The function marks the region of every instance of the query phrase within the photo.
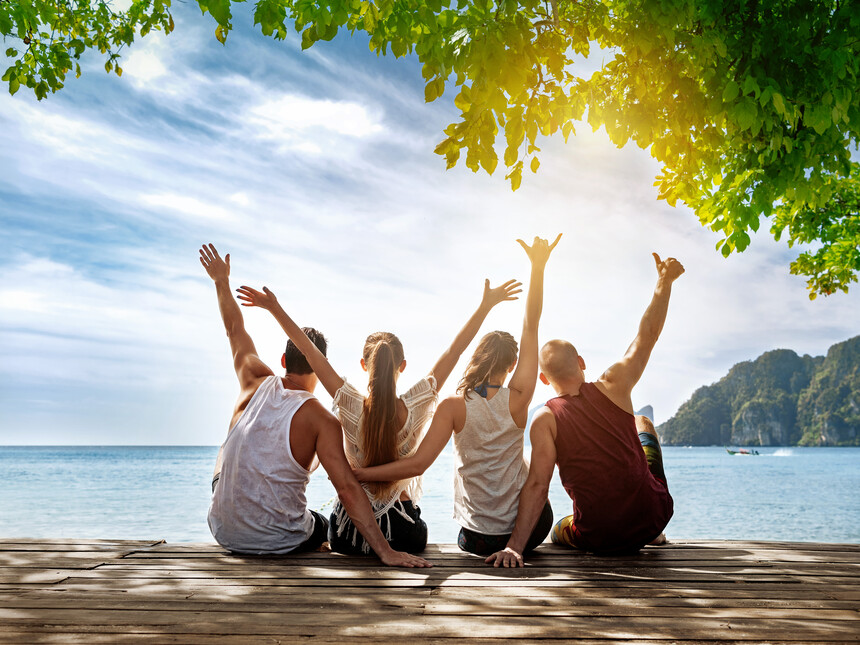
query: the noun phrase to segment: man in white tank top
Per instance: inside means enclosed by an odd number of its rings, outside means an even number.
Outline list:
[[[253,342],[245,329],[242,313],[232,295],[229,283],[229,254],[222,259],[212,244],[201,247],[200,261],[215,284],[219,307],[230,344],[240,390],[227,437],[219,452],[213,480],[213,498],[209,513],[209,524],[216,540],[231,551],[261,554],[278,554],[318,547],[326,537],[325,518],[307,510],[305,490],[311,471],[321,462],[354,524],[383,563],[390,566],[425,567],[432,566],[422,558],[393,550],[382,535],[366,495],[354,476],[344,454],[341,424],[312,396],[318,380],[307,364],[299,364],[289,346],[284,358],[285,377],[279,379],[259,358]],[[312,330],[312,340],[325,342],[321,334]]]

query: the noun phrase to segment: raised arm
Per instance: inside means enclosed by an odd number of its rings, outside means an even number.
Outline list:
[[[278,322],[288,337],[305,357],[308,363],[328,393],[333,397],[343,384],[343,380],[334,369],[325,356],[281,307],[274,293],[264,286],[262,292],[246,286],[238,288],[238,299],[242,301],[243,306],[256,306],[268,310]]]
[[[498,287],[491,289],[489,280],[485,280],[484,291],[481,303],[477,309],[457,335],[449,347],[441,356],[429,373],[435,378],[437,391],[441,388],[453,370],[460,357],[476,335],[490,310],[499,303],[504,301],[517,300],[516,294],[521,293],[521,283],[514,280],[510,280]]]
[[[532,449],[531,461],[528,477],[520,494],[517,516],[514,529],[505,549],[488,557],[485,562],[496,567],[523,567],[523,551],[547,500],[549,487],[557,457],[555,442],[556,429],[555,418],[549,408],[543,407],[536,414],[531,427],[530,434]]]
[[[631,394],[633,388],[641,377],[665,323],[673,282],[684,273],[684,268],[678,260],[671,257],[662,262],[658,254],[653,253],[658,274],[657,282],[652,299],[641,319],[637,335],[621,360],[611,366],[599,379],[597,384],[615,404],[633,414]]]
[[[528,407],[534,394],[538,373],[538,332],[539,322],[542,311],[544,275],[545,267],[551,253],[561,238],[560,233],[551,245],[546,239],[535,237],[531,247],[521,240],[516,240],[526,252],[531,263],[531,271],[517,367],[509,383],[510,395],[510,411],[515,421],[521,426],[525,425],[528,413]]]
[[[430,467],[444,448],[454,431],[462,428],[465,421],[465,405],[461,397],[449,397],[442,401],[437,408],[430,426],[414,455],[377,466],[353,469],[358,481],[396,481],[421,475]]]
[[[384,537],[374,518],[374,514],[364,490],[353,475],[343,450],[343,440],[341,426],[333,416],[320,423],[316,447],[318,456],[322,465],[332,482],[344,507],[358,530],[383,563],[389,566],[414,567],[430,567],[430,563],[419,557],[393,550]]]
[[[215,284],[218,303],[220,312],[230,344],[235,370],[240,384],[241,392],[234,416],[244,408],[243,400],[246,406],[249,392],[252,396],[262,379],[273,374],[269,367],[259,359],[254,343],[245,328],[242,313],[232,295],[229,282],[230,266],[230,257],[228,253],[223,260],[213,245],[208,243],[200,248],[200,261],[209,276]]]

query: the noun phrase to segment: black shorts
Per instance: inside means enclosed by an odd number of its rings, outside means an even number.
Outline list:
[[[323,516],[315,511],[311,510],[310,512],[313,516],[314,524],[312,532],[310,536],[290,553],[298,553],[317,550],[326,540],[328,532],[329,524],[328,520]]]
[[[424,550],[427,543],[428,531],[426,523],[420,518],[420,508],[408,500],[394,502],[395,506],[377,520],[379,525],[388,542],[394,550],[410,553],[418,553]],[[338,501],[330,517],[329,542],[333,552],[351,555],[359,555],[368,554],[371,550]],[[337,521],[339,517],[343,518],[341,522]]]
[[[458,536],[458,546],[461,550],[478,555],[490,555],[505,548],[512,534],[494,535],[482,534],[462,527]],[[553,526],[553,512],[549,501],[547,501],[525,548],[524,553],[532,551],[545,540]]]

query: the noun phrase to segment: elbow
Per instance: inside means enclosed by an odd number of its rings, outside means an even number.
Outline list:
[[[433,462],[427,463],[422,462],[424,461],[416,461],[416,462],[409,464],[407,469],[404,474],[407,478],[411,478],[420,476],[424,474],[431,464]]]
[[[244,331],[244,325],[242,319],[237,321],[230,321],[226,326],[226,333],[229,338],[234,338],[240,334]]]
[[[337,490],[338,497],[342,505],[347,508],[352,508],[360,499],[359,495],[365,495],[364,491],[360,484],[354,478],[353,481],[347,482],[338,487]]]
[[[533,480],[527,481],[524,487],[524,492],[532,497],[545,499],[548,498],[549,489],[549,485],[550,484],[538,481]]]

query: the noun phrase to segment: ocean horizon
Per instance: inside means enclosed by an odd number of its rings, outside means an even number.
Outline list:
[[[95,446],[0,446],[0,466],[5,474],[0,501],[0,538],[163,539],[169,542],[213,542],[206,520],[211,493],[211,478],[218,446],[144,445]],[[666,530],[668,539],[762,540],[860,543],[860,448],[775,446],[757,447],[759,456],[729,455],[723,447],[668,447],[663,447],[666,475],[675,503],[675,514]],[[429,528],[429,542],[455,543],[459,528],[453,519],[453,457],[450,443],[424,476],[424,494],[419,504]],[[335,499],[334,490],[321,467],[313,475],[307,489],[309,508],[328,514]],[[549,495],[556,521],[571,512],[571,503],[555,473]]]

